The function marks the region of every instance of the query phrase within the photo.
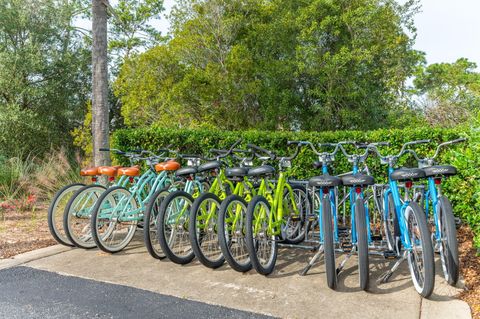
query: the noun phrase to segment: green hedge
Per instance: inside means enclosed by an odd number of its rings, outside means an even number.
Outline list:
[[[480,189],[476,175],[477,163],[472,163],[472,159],[477,162],[474,147],[480,149],[479,143],[471,143],[470,128],[441,129],[419,128],[404,130],[347,131],[323,132],[279,132],[257,131],[234,131],[175,129],[153,127],[149,128],[120,130],[115,131],[112,137],[112,146],[124,150],[142,148],[154,151],[169,144],[183,152],[190,153],[205,154],[211,148],[226,148],[239,138],[243,138],[243,144],[252,143],[275,151],[280,155],[288,155],[294,150],[286,145],[288,140],[307,140],[314,143],[325,142],[336,142],[346,140],[355,140],[360,142],[387,141],[391,143],[389,147],[384,147],[381,153],[397,153],[404,142],[421,139],[432,139],[432,143],[415,147],[419,154],[432,154],[437,143],[461,137],[469,137],[469,142],[458,145],[442,152],[438,160],[442,163],[452,163],[459,168],[459,175],[448,180],[445,184],[445,193],[452,199],[456,214],[471,225],[476,235],[475,242],[480,248],[480,222],[479,201],[476,194]],[[316,157],[309,149],[304,148],[296,160],[292,163],[291,176],[295,178],[306,179],[319,174],[319,171],[313,168],[312,164]],[[386,166],[380,165],[376,156],[369,156],[369,166],[378,182],[386,181]],[[332,175],[352,170],[350,165],[340,153],[336,159]],[[412,158],[405,157],[399,165],[412,166],[416,165]]]

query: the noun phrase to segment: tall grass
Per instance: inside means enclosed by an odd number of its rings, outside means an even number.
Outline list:
[[[10,158],[0,158],[0,202],[7,203],[14,203],[19,206],[23,207],[25,203],[29,205],[37,201],[49,201],[58,189],[67,184],[75,182],[80,180],[79,172],[80,160],[77,155],[73,160],[69,157],[64,149],[58,150],[51,150],[43,160],[32,155],[22,156],[21,155]]]

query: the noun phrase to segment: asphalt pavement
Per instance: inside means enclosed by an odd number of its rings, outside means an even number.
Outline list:
[[[95,281],[71,276],[67,276],[27,267],[19,266],[0,270],[0,318],[142,318],[270,318],[266,316],[251,313],[151,292],[126,286]]]

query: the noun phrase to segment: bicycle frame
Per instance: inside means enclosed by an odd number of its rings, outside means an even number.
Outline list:
[[[355,213],[356,199],[361,198],[363,201],[364,197],[364,192],[363,187],[350,187],[349,197],[350,199],[351,221],[351,235],[352,243],[355,244],[357,243],[357,235],[355,219]],[[370,227],[370,219],[368,206],[364,200],[364,205],[366,217],[367,232],[368,244],[372,243],[371,231],[369,225]],[[357,174],[359,172],[358,165],[355,163],[353,167],[353,174]]]
[[[75,213],[76,211],[76,217],[90,217],[91,211],[90,213],[90,209],[94,207],[93,206],[87,207],[85,207],[90,201],[94,195],[95,194],[90,192],[86,194],[87,198],[80,198],[78,202],[79,203],[83,203],[81,207],[79,209],[75,204],[74,208]],[[127,177],[129,176],[122,175],[116,182],[112,183],[111,187],[112,186],[118,186],[125,187],[130,181],[131,180]],[[97,181],[96,180],[93,184],[97,185],[104,186],[103,184]],[[107,187],[109,187],[108,185],[107,183]]]
[[[166,170],[157,175],[151,168],[139,177],[135,184],[129,189],[131,195],[127,196],[123,196],[117,204],[111,209],[102,209],[100,216],[100,218],[105,218],[119,213],[119,219],[122,221],[139,221],[143,219],[143,212],[148,201],[153,194],[159,189],[167,184],[169,180]],[[129,203],[133,198],[137,204],[138,202],[140,206],[132,210],[130,206],[124,204]],[[147,185],[152,185],[148,193],[146,191]],[[121,211],[117,209],[121,207]]]
[[[393,199],[395,208],[395,212],[399,226],[401,236],[400,236],[403,246],[408,250],[412,250],[412,244],[409,237],[407,235],[408,232],[407,229],[406,221],[404,217],[404,213],[406,209],[410,202],[409,200],[406,200],[402,203],[401,197],[397,181],[391,180],[389,175],[394,172],[394,168],[389,167],[388,171],[389,179],[389,187],[384,193],[384,202],[385,214],[384,218],[386,219],[388,215],[388,195],[391,194]],[[405,190],[408,192],[408,189]]]
[[[286,174],[282,171],[280,171],[278,179],[275,186],[266,179],[268,178],[263,178],[258,191],[258,195],[264,196],[270,204],[272,214],[270,214],[268,222],[268,229],[269,235],[282,235],[282,228],[285,222],[284,219],[284,208],[283,203],[284,189],[287,188],[289,195],[289,199],[292,203],[295,215],[299,215],[299,213],[296,206],[292,188],[287,181]],[[260,228],[261,221],[265,219],[265,210],[261,208],[260,217],[256,219],[254,229],[256,234]],[[273,196],[272,195],[272,190],[274,187]]]
[[[319,234],[320,244],[323,244],[324,240],[324,235],[322,230],[323,228],[323,220],[322,216],[323,208],[323,198],[328,195],[329,197],[332,215],[333,215],[333,220],[334,226],[333,224],[334,234],[334,239],[338,244],[339,238],[338,233],[337,210],[337,196],[335,188],[330,188],[328,192],[329,193],[325,193],[323,189],[318,190],[320,199],[319,206],[319,224],[320,230]],[[322,165],[322,175],[329,175],[328,167],[327,163],[323,162]]]

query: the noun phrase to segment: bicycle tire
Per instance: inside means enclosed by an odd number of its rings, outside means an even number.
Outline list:
[[[359,275],[359,282],[361,290],[368,290],[369,284],[369,266],[368,243],[368,232],[367,227],[369,227],[366,222],[366,213],[363,199],[357,198],[355,204],[355,223],[357,238],[358,267]]]
[[[144,242],[148,252],[153,258],[158,259],[162,259],[167,258],[163,251],[159,243],[159,239],[157,233],[158,228],[156,224],[157,224],[158,216],[160,210],[161,202],[169,195],[168,188],[164,188],[164,189],[156,191],[152,196],[152,197],[147,204],[144,215]],[[155,236],[151,236],[154,231]],[[158,204],[158,199],[160,201]]]
[[[246,226],[246,243],[252,265],[257,272],[263,275],[267,275],[273,272],[277,257],[278,248],[275,235],[270,239],[271,243],[271,247],[265,256],[266,258],[262,258],[263,256],[258,257],[259,249],[259,239],[254,239],[255,234],[254,233],[253,227],[255,223],[255,212],[257,205],[261,205],[267,209],[266,220],[268,224],[268,216],[272,213],[270,210],[270,205],[265,197],[257,195],[252,198],[247,207]],[[269,236],[265,231],[259,235],[263,235],[268,246]],[[266,260],[266,263],[262,263],[262,259]]]
[[[458,281],[459,275],[459,266],[458,243],[455,219],[450,201],[445,196],[441,196],[438,203],[439,211],[439,216],[441,224],[441,233],[446,235],[440,239],[440,245],[443,246],[440,252],[444,276],[449,285],[455,286]]]
[[[81,200],[80,196],[85,192],[85,196],[89,191],[93,191],[95,195],[94,199],[93,197],[94,202],[91,207],[89,219],[91,218],[92,211],[94,208],[96,202],[100,197],[103,192],[107,189],[103,185],[90,184],[92,185],[87,185],[79,189],[70,199],[65,208],[64,213],[63,219],[65,232],[70,241],[78,248],[89,249],[95,248],[96,246],[92,236],[90,219],[88,221],[85,227],[90,230],[90,234],[86,237],[90,240],[84,240],[79,236],[76,235],[74,231],[74,227],[71,227],[71,222],[73,206],[78,197]]]
[[[181,227],[186,234],[187,238],[182,241],[188,243],[188,247],[184,247],[185,254],[181,255],[175,252],[170,248],[165,227],[166,226],[166,222],[169,216],[166,216],[169,206],[176,197],[182,197],[188,201],[190,208],[193,203],[194,199],[190,194],[183,191],[176,191],[169,194],[162,202],[158,216],[157,227],[157,233],[159,236],[159,242],[165,255],[173,262],[179,264],[185,264],[189,263],[194,259],[195,255],[191,247],[188,230],[189,228],[185,226],[185,222],[188,222],[189,216],[189,212],[184,212],[181,217],[185,220]],[[175,227],[179,228],[177,224]]]
[[[252,265],[249,257],[248,250],[246,246],[245,237],[246,212],[247,202],[241,197],[237,195],[231,195],[223,200],[219,210],[218,221],[219,244],[225,259],[231,268],[239,272],[246,272],[252,269]],[[242,213],[243,219],[241,216],[240,221],[241,231],[237,231],[236,234],[230,234],[227,226],[228,222],[227,221],[234,217],[228,213],[230,206],[237,202],[244,212]],[[229,238],[236,236],[235,245],[241,247],[237,250],[232,251],[233,241]],[[239,260],[243,256],[247,257],[245,261]],[[233,252],[238,250],[238,254]]]
[[[70,198],[77,190],[86,185],[81,183],[73,183],[63,187],[55,194],[53,199],[48,209],[48,214],[47,218],[49,230],[53,238],[60,244],[67,246],[74,247],[75,245],[70,241],[65,233],[63,225],[63,216],[65,208],[62,209],[57,207],[58,203],[66,196],[68,192],[72,192],[67,201],[67,204]],[[60,214],[61,219],[60,224],[56,223],[57,209]]]
[[[288,244],[298,244],[304,241],[306,232],[306,219],[311,209],[310,195],[309,197],[305,187],[294,183],[291,187],[293,192],[298,191],[302,192],[305,200],[306,200],[307,207],[303,210],[299,212],[300,216],[299,215],[300,220],[298,221],[298,225],[293,227],[295,231],[291,232],[288,228],[286,231],[287,234],[292,233],[295,235],[288,237],[288,234],[283,241]],[[290,216],[289,212],[285,212],[285,218],[287,218],[287,225],[289,225],[288,220],[291,216]],[[288,189],[285,189],[283,197],[285,201],[285,196],[288,196]],[[289,198],[286,199],[289,200]]]
[[[401,248],[400,233],[400,229],[397,217],[396,210],[392,194],[390,192],[387,199],[388,210],[386,211],[384,207],[383,218],[383,223],[385,234],[386,239],[389,250],[394,251],[399,255]],[[391,225],[388,224],[391,219]]]
[[[118,244],[109,243],[107,240],[114,233],[122,235],[125,233],[124,231],[116,232],[116,230],[111,228],[112,219],[109,218],[107,230],[103,235],[99,233],[99,228],[103,228],[104,226],[103,222],[99,220],[101,218],[100,214],[105,202],[111,198],[114,200],[112,193],[116,192],[128,197],[131,201],[127,204],[132,206],[132,210],[136,210],[138,206],[137,202],[128,189],[120,186],[116,186],[110,188],[103,193],[97,201],[92,213],[91,222],[92,236],[98,248],[99,248],[103,251],[110,253],[116,253],[124,249],[132,240],[137,227],[138,220],[133,219],[130,223],[128,230]],[[123,222],[116,218],[113,221],[113,227],[115,227]],[[113,202],[112,208],[116,208],[120,202],[118,199]]]
[[[404,214],[407,225],[407,230],[409,237],[413,243],[420,241],[422,258],[423,264],[421,268],[424,269],[423,280],[423,284],[420,283],[417,275],[419,268],[413,266],[417,264],[418,257],[414,255],[416,249],[409,250],[408,255],[408,262],[412,280],[415,288],[420,295],[425,298],[429,297],[433,291],[435,270],[432,242],[430,236],[430,232],[427,226],[426,215],[416,202],[410,202],[406,208]],[[411,225],[410,223],[412,215],[415,219],[415,224],[419,229],[415,231],[410,231]],[[421,237],[414,241],[412,236],[417,234]]]
[[[326,271],[327,280],[327,284],[329,288],[335,290],[337,287],[337,278],[336,263],[335,254],[334,239],[333,222],[333,218],[331,210],[331,204],[329,196],[324,196],[322,200],[322,222],[324,254],[324,260]]]
[[[212,193],[202,193],[193,203],[190,212],[189,231],[191,246],[197,259],[205,266],[209,268],[215,269],[223,265],[225,261],[222,251],[219,245],[217,220],[218,222],[218,211],[221,204],[219,197]],[[214,224],[212,225],[202,225],[207,229],[206,232],[202,233],[198,229],[199,217],[202,213],[204,204],[208,204],[207,201],[212,201],[214,206],[216,204],[216,212],[209,222]],[[209,254],[208,248],[212,249]],[[212,252],[213,257],[208,255]],[[208,245],[205,248],[204,244]]]

